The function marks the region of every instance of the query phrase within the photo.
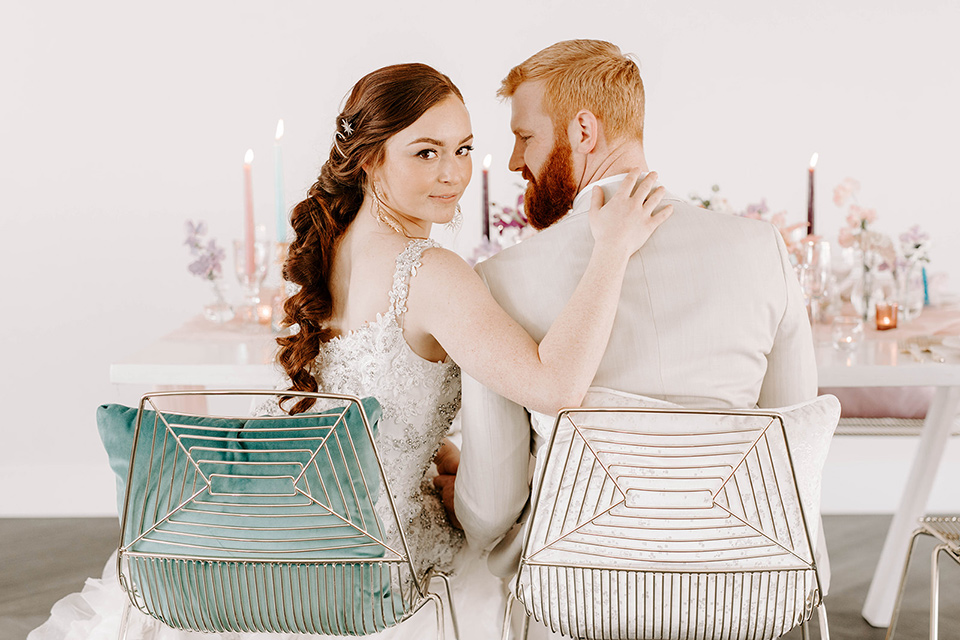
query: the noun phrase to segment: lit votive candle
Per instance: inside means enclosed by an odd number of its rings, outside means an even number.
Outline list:
[[[833,347],[841,351],[850,351],[854,350],[861,340],[863,333],[863,325],[861,319],[855,316],[836,316],[832,323],[832,331]]]
[[[258,304],[256,309],[257,313],[257,320],[259,324],[266,325],[270,325],[272,318],[272,304],[266,302],[262,302]]]
[[[898,306],[897,303],[890,303],[882,302],[876,304],[876,326],[877,330],[882,330],[895,329],[897,325]]]

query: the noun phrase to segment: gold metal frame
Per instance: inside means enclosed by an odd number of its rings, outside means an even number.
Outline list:
[[[122,518],[118,565],[120,584],[129,597],[119,637],[124,638],[130,605],[174,628],[218,632],[259,632],[363,635],[404,621],[430,601],[436,605],[438,637],[444,638],[443,602],[428,586],[434,578],[441,578],[450,608],[455,637],[459,637],[447,576],[417,569],[422,566],[412,558],[362,401],[355,396],[301,392],[245,390],[160,391],[143,395],[139,406]],[[161,400],[194,396],[215,397],[232,396],[263,400],[281,396],[316,398],[318,410],[294,416],[244,417],[249,421],[270,420],[269,426],[247,430],[197,423],[196,419],[225,417],[160,410]],[[389,505],[389,522],[381,522],[374,509],[378,496],[370,489],[378,484]],[[344,418],[350,409],[358,411],[364,427],[362,434],[351,435]],[[134,504],[132,483],[141,482],[142,504]],[[146,428],[144,417],[146,410],[154,411],[153,428]],[[360,457],[376,460],[376,469],[365,469]],[[386,540],[386,529],[399,532],[398,540]],[[329,418],[322,427],[305,423]],[[149,455],[137,456],[137,451],[150,446]]]
[[[910,541],[891,620],[885,640],[893,640],[898,619],[910,561],[914,546],[920,534],[930,536],[938,542],[931,555],[931,577],[929,637],[933,640],[938,639],[939,595],[939,558],[942,553],[960,565],[960,517],[925,517],[920,519],[920,527],[914,531]]]
[[[711,411],[606,407],[562,410],[558,416],[531,499],[531,516],[526,527],[515,595],[529,615],[564,635],[576,638],[614,640],[776,638],[800,624],[807,638],[807,623],[816,609],[819,613],[821,638],[828,640],[829,634],[818,571],[781,415],[762,411]],[[508,640],[512,600],[507,602],[502,638]]]

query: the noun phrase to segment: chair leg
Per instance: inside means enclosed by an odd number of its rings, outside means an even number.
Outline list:
[[[907,553],[896,598],[894,604],[891,620],[886,635],[885,640],[893,640],[901,606],[903,594],[905,589],[908,571],[913,549],[917,539],[920,534],[925,532],[921,529],[917,529],[912,535],[908,546]]]
[[[460,638],[459,626],[453,599],[451,586],[447,575],[438,573],[434,577],[438,578],[443,582],[446,595],[450,611],[450,616],[452,623],[454,638],[455,640],[459,640]]]
[[[930,640],[937,640],[938,636],[939,589],[939,554],[948,549],[948,545],[942,544],[934,548],[931,560],[931,583],[930,606]]]
[[[511,623],[513,604],[513,599],[512,595],[508,590],[506,595],[501,640],[510,640],[511,632]]]
[[[828,640],[830,639],[826,607],[822,601],[818,608],[820,636],[820,640]]]
[[[438,594],[429,591],[426,595],[426,597],[434,602],[436,608],[437,626],[437,640],[445,640],[445,630],[442,600]]]
[[[504,615],[501,640],[512,640],[512,624],[513,608],[514,602],[519,602],[513,594],[508,590],[505,601]],[[525,609],[522,612],[523,618],[519,636],[519,640],[527,640],[529,634],[530,618]]]
[[[118,640],[125,640],[127,633],[130,615],[131,605],[129,598],[125,597],[124,600],[124,607],[122,612],[118,634]]]
[[[801,625],[801,632],[802,640],[810,640],[809,621],[805,620]]]

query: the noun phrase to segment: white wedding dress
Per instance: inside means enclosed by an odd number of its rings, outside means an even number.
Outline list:
[[[435,364],[413,353],[403,337],[402,328],[410,279],[415,276],[425,250],[439,245],[428,239],[414,239],[397,258],[389,309],[370,323],[323,345],[311,371],[319,380],[319,391],[377,398],[383,408],[377,436],[377,445],[412,556],[425,569],[431,566],[454,575],[452,582],[461,640],[486,640],[499,637],[502,608],[502,583],[487,572],[485,559],[466,546],[461,532],[452,528],[431,480],[432,460],[460,407],[460,370],[451,360]],[[102,579],[88,579],[82,592],[71,594],[55,604],[49,620],[30,634],[27,640],[84,640],[116,638],[126,597],[117,582],[115,554],[107,563]],[[262,638],[297,637],[268,634],[214,634],[177,631],[160,624],[133,609],[127,638],[135,639],[156,633],[157,638],[212,640],[219,638]],[[432,605],[427,605],[415,616],[394,627],[368,637],[380,640],[428,640],[436,636],[436,619]],[[376,502],[381,521],[390,522],[384,511],[390,508],[385,498]],[[280,413],[275,403],[260,407],[255,413]],[[447,610],[447,638],[454,638]],[[385,534],[388,541],[398,533],[388,529]]]

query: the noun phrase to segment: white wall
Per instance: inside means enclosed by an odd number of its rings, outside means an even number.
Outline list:
[[[350,2],[219,0],[140,3],[103,0],[5,3],[0,11],[0,229],[2,405],[0,460],[0,515],[72,515],[113,513],[113,485],[95,430],[95,406],[110,401],[134,402],[142,389],[116,388],[107,382],[108,365],[195,315],[209,295],[202,282],[187,273],[183,229],[185,219],[204,219],[221,243],[241,235],[241,161],[247,147],[256,150],[254,194],[261,221],[273,229],[272,147],[275,122],[285,119],[286,200],[292,205],[312,181],[331,140],[332,119],[351,84],[368,70],[397,61],[423,61],[444,70],[459,84],[471,109],[476,140],[475,177],[484,154],[492,153],[491,195],[502,202],[515,197],[517,178],[507,172],[509,109],[493,98],[500,79],[512,65],[555,40],[591,36],[613,41],[640,59],[648,93],[647,157],[672,191],[685,195],[717,183],[738,207],[763,197],[798,222],[805,215],[806,166],[813,151],[819,151],[817,206],[821,232],[833,236],[843,219],[829,197],[833,186],[849,174],[863,182],[862,201],[879,209],[879,228],[895,233],[919,221],[937,240],[932,268],[960,278],[955,183],[960,135],[955,28],[960,22],[960,5],[954,0],[931,0],[915,8],[893,0],[806,2],[787,8],[768,2],[491,1],[475,4],[444,2]],[[479,184],[472,185],[463,200],[466,221],[459,237],[444,239],[464,254],[479,235]]]

